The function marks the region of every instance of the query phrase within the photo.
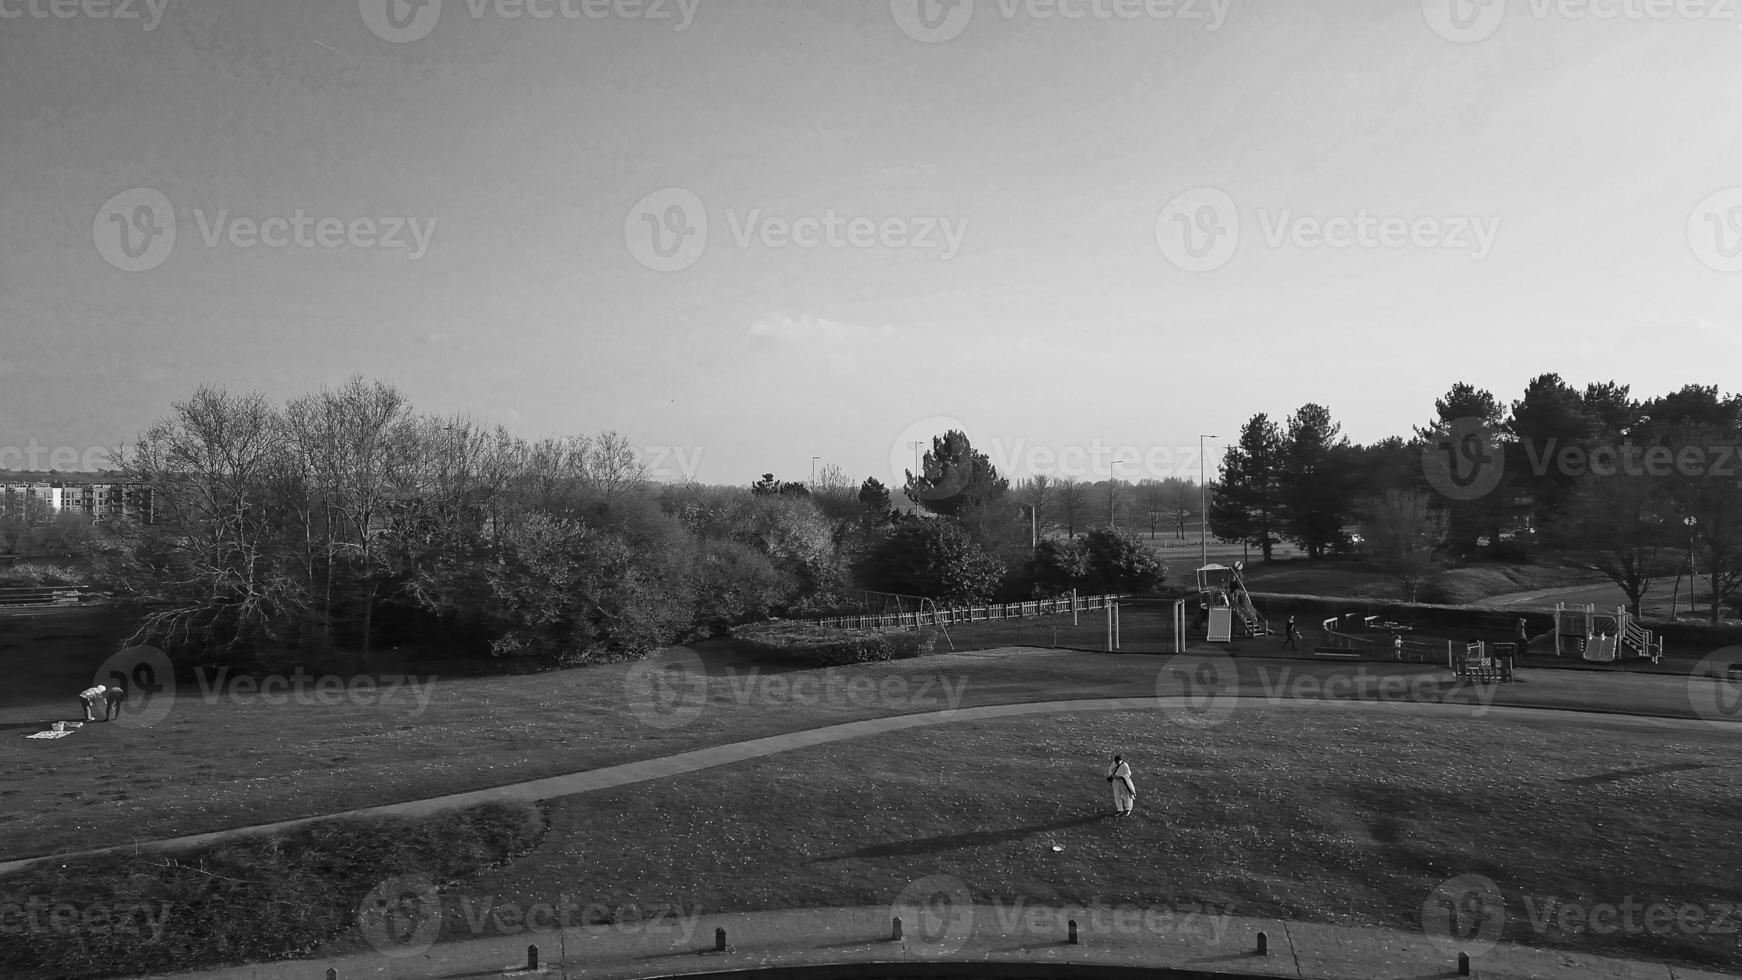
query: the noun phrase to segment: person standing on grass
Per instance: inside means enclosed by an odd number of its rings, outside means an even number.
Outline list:
[[[1299,632],[1296,623],[1296,618],[1293,614],[1287,618],[1285,633],[1285,639],[1283,645],[1283,649],[1299,650],[1297,643],[1299,636]]]
[[[1401,634],[1394,634],[1393,648],[1394,660],[1400,662],[1403,660],[1403,639]]]
[[[1520,617],[1516,624],[1518,653],[1521,657],[1528,653],[1529,641],[1527,630],[1527,623],[1525,618]]]
[[[97,703],[105,698],[106,689],[104,685],[99,684],[80,692],[78,698],[86,722],[95,722],[94,712]]]
[[[1130,766],[1122,760],[1119,755],[1115,755],[1107,779],[1112,787],[1114,805],[1116,814],[1123,816],[1131,815],[1134,805],[1136,795]]]

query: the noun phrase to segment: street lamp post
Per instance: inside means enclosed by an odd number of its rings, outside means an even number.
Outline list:
[[[1117,485],[1117,472],[1116,467],[1121,464],[1134,461],[1129,458],[1120,458],[1112,461],[1110,465],[1110,472],[1108,484],[1108,528],[1112,529],[1115,525],[1115,508]]]
[[[1215,435],[1200,434],[1200,524],[1201,566],[1208,566],[1207,553],[1207,457],[1205,453],[1205,440],[1221,438]]]

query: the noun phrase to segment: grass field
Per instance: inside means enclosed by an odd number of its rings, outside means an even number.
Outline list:
[[[1128,904],[1418,930],[1424,902],[1439,882],[1468,873],[1490,877],[1507,896],[1506,941],[1713,967],[1740,964],[1736,935],[1592,935],[1533,929],[1528,910],[1552,899],[1562,903],[1660,902],[1711,907],[1742,900],[1732,828],[1742,815],[1742,774],[1724,733],[1648,737],[1604,721],[1455,721],[1253,711],[1207,731],[1177,727],[1154,712],[1065,715],[954,725],[809,749],[656,783],[551,801],[549,835],[525,858],[452,889],[444,901],[446,938],[478,936],[477,910],[495,903],[572,902],[619,910],[678,909],[694,913],[887,904],[911,882],[934,875],[955,876],[984,904]],[[1140,792],[1136,817],[1109,818],[1104,761],[1115,750],[1133,761]],[[363,948],[354,935],[332,945],[333,953]]]
[[[807,672],[759,667],[734,658],[730,645],[707,644],[706,709],[684,726],[663,729],[642,722],[627,702],[628,665],[518,677],[457,677],[421,672],[421,695],[404,688],[385,698],[339,698],[328,703],[274,703],[220,686],[184,685],[164,722],[146,729],[99,722],[55,742],[20,737],[76,712],[69,693],[81,689],[108,648],[94,639],[66,647],[51,669],[40,669],[41,650],[82,621],[46,617],[5,623],[14,631],[0,648],[0,668],[20,680],[0,694],[0,774],[0,858],[14,858],[191,834],[461,792],[664,756],[691,749],[883,715],[940,710],[954,697],[965,705],[1152,694],[1165,663],[1155,657],[1038,650],[965,652],[852,669],[872,695],[823,698],[811,703],[782,694],[779,686]],[[1578,705],[1611,698],[1633,710],[1689,715],[1685,681],[1679,677],[1543,671],[1498,692],[1499,702]],[[1279,668],[1241,662],[1242,684],[1254,692],[1275,678]],[[1354,671],[1348,664],[1302,663],[1288,669],[1321,677]],[[1442,668],[1405,668],[1426,675],[1444,675]],[[1088,618],[1081,630],[1095,632],[1100,626]]]

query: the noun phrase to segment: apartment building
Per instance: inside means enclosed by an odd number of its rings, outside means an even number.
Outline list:
[[[126,482],[98,482],[94,480],[54,478],[27,479],[10,477],[0,478],[0,514],[22,517],[31,523],[46,522],[59,514],[68,512],[83,514],[99,521],[129,517],[149,524],[153,519],[152,489],[141,484]]]

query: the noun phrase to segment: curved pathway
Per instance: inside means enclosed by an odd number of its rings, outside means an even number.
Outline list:
[[[0,863],[0,875],[14,873],[41,861],[70,859],[141,849],[184,850],[236,838],[274,834],[319,821],[349,817],[414,817],[495,802],[534,802],[644,782],[836,742],[957,722],[987,721],[1032,715],[1090,711],[1160,711],[1178,713],[1190,726],[1208,727],[1246,702],[1262,701],[1266,707],[1292,710],[1436,714],[1455,717],[1488,716],[1519,720],[1545,720],[1577,715],[1580,724],[1658,731],[1710,731],[1714,723],[1702,719],[1653,717],[1573,708],[1550,708],[1411,701],[1337,700],[1265,697],[1225,693],[1190,699],[1179,697],[1123,697],[994,704],[875,718],[698,749],[660,758],[472,791],[277,822],[88,851],[46,855]]]

